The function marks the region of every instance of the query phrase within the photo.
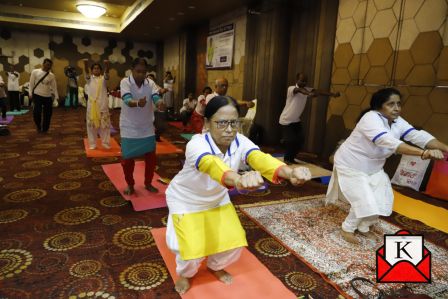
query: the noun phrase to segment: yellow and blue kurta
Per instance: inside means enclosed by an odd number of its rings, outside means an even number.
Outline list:
[[[179,253],[182,260],[190,260],[204,257],[247,245],[245,234],[228,194],[228,189],[223,182],[227,171],[238,171],[240,165],[247,163],[254,169],[259,171],[266,178],[276,184],[279,180],[277,173],[283,163],[267,154],[261,152],[258,147],[245,136],[238,133],[226,152],[222,153],[214,142],[210,134],[196,134],[187,145],[186,152],[186,160],[183,168],[172,180],[166,192],[167,203],[169,208],[169,215],[167,231],[167,245],[173,251]]]

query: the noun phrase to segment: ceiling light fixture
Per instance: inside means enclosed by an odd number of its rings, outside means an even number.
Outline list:
[[[106,13],[106,8],[103,6],[97,3],[78,3],[76,6],[79,12],[81,12],[85,17],[90,18],[98,18]]]

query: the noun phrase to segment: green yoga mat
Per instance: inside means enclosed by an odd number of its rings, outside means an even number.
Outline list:
[[[190,134],[184,133],[186,134],[180,134],[181,136],[182,137],[187,140],[189,140],[187,141],[191,140],[192,136],[196,134]]]
[[[8,110],[7,115],[21,115],[25,114],[30,110],[24,109],[26,110],[14,111],[9,111]]]

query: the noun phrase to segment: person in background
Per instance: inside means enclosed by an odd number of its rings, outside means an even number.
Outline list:
[[[37,131],[45,133],[49,130],[52,113],[52,101],[53,103],[52,95],[54,95],[56,101],[59,98],[55,76],[51,71],[52,63],[50,59],[46,58],[43,62],[42,68],[33,70],[30,76],[29,95],[30,100],[34,101],[33,116]],[[43,112],[43,122],[42,119],[42,110]]]
[[[392,87],[379,90],[372,95],[369,108],[362,113],[356,127],[335,153],[333,171],[327,193],[327,202],[335,202],[340,196],[349,202],[351,206],[348,214],[341,227],[341,236],[348,242],[358,244],[360,240],[354,235],[357,230],[362,237],[375,238],[374,234],[370,232],[370,227],[378,221],[378,216],[391,216],[394,198],[391,183],[388,176],[383,169],[386,159],[395,153],[408,155],[419,156],[423,159],[444,159],[443,152],[448,153],[448,145],[439,141],[427,132],[417,130],[401,117],[401,93]],[[401,139],[417,146],[410,145],[400,140]]]
[[[174,88],[175,78],[170,71],[166,71],[165,76],[163,82],[163,88],[167,90],[166,91],[163,95],[163,99],[165,104],[167,108],[167,113],[169,114],[173,112],[174,102]]]
[[[187,129],[187,126],[191,116],[196,107],[197,103],[197,101],[194,97],[193,93],[189,93],[187,98],[183,100],[183,105],[180,110],[180,116],[184,127],[184,131],[188,130]]]
[[[192,128],[193,132],[196,133],[201,133],[204,126],[204,112],[206,105],[206,96],[212,93],[212,89],[208,86],[203,89],[202,93],[198,98],[196,107],[191,116],[190,121]]]
[[[11,65],[10,71],[8,73],[7,71],[8,81],[7,87],[8,89],[8,93],[10,104],[10,109],[11,111],[15,110],[20,111],[21,107],[19,95],[19,84],[20,74],[14,69],[14,65]]]
[[[7,102],[6,93],[6,86],[1,75],[0,76],[0,103],[2,118],[3,119],[5,120],[7,116],[7,107],[6,100]]]
[[[312,178],[308,168],[304,167],[291,168],[282,162],[263,152],[245,136],[238,133],[238,104],[233,98],[226,96],[216,96],[207,104],[204,114],[207,133],[194,135],[187,145],[185,153],[186,159],[183,168],[171,181],[166,191],[166,199],[169,210],[166,237],[167,246],[176,256],[176,272],[179,277],[175,284],[176,291],[183,295],[190,287],[190,279],[195,276],[203,260],[207,257],[207,268],[219,280],[226,284],[232,283],[232,276],[224,269],[239,259],[242,249],[247,243],[244,230],[228,194],[228,188],[235,188],[241,193],[257,189],[264,184],[262,176],[277,184],[284,180],[288,180],[294,185],[300,185]],[[237,173],[241,163],[247,163],[255,170],[241,174]]]
[[[288,164],[294,164],[296,156],[303,144],[304,140],[302,129],[301,116],[305,108],[306,103],[309,98],[320,96],[325,96],[338,97],[340,96],[339,92],[335,93],[319,90],[306,86],[308,80],[306,75],[302,73],[298,73],[296,76],[296,82],[295,86],[289,86],[287,92],[287,97],[285,106],[280,116],[279,123],[282,129],[282,136],[285,152],[284,161]]]
[[[229,84],[227,79],[223,77],[222,77],[215,80],[215,85],[214,92],[206,96],[206,104],[214,97],[219,95],[223,96],[227,95],[228,87],[229,89]],[[250,101],[245,101],[237,100],[237,104],[242,107],[245,107],[250,108],[254,107],[254,103]]]
[[[64,71],[66,75],[68,78],[68,82],[67,87],[68,91],[69,103],[69,107],[72,107],[77,108],[78,106],[78,80],[76,71],[77,70],[70,66],[66,67]]]
[[[155,109],[154,114],[154,119],[155,133],[156,141],[159,142],[161,141],[160,137],[161,135],[165,130],[167,125],[166,122],[167,116],[167,112],[165,111],[160,111],[157,109]],[[147,77],[147,79],[152,80],[156,85],[159,91],[159,95],[163,97],[163,94],[167,92],[167,89],[163,88],[160,87],[156,82],[156,78],[154,74],[155,73],[149,73]]]
[[[146,78],[147,68],[147,63],[145,59],[141,58],[137,58],[132,63],[130,76],[122,79],[120,84],[121,96],[123,103],[120,114],[120,127],[122,158],[121,162],[126,182],[128,186],[124,191],[125,195],[135,194],[133,173],[135,164],[134,158],[144,156],[145,162],[145,177],[144,181],[145,187],[148,191],[155,193],[159,191],[152,184],[156,163],[154,121],[154,111],[153,102],[160,111],[164,108],[163,101],[159,95],[159,91],[156,84],[153,81]]]
[[[89,101],[87,102],[86,117],[88,141],[90,149],[95,149],[96,147],[97,136],[99,131],[101,137],[102,145],[105,149],[110,149],[110,132],[111,124],[108,105],[107,86],[106,81],[109,80],[109,60],[104,60],[104,75],[102,75],[102,66],[97,63],[92,64],[90,68],[92,73],[90,76],[88,65],[88,60],[84,58],[84,67]]]

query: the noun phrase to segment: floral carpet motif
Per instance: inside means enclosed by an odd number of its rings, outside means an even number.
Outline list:
[[[351,296],[356,296],[349,283],[352,278],[359,276],[375,281],[375,258],[376,250],[383,245],[383,234],[393,234],[403,229],[382,219],[373,228],[376,240],[358,237],[360,244],[354,245],[343,240],[340,233],[340,225],[347,215],[348,205],[340,202],[335,205],[325,205],[325,199],[322,197],[305,201],[299,199],[295,201],[287,201],[269,205],[240,207],[242,211],[265,228],[265,230],[300,257],[339,286],[343,291]],[[414,292],[427,294],[435,298],[448,298],[448,250],[425,240],[425,245],[430,251],[432,255],[432,284],[407,284]],[[401,288],[402,284],[380,284],[380,289]]]

